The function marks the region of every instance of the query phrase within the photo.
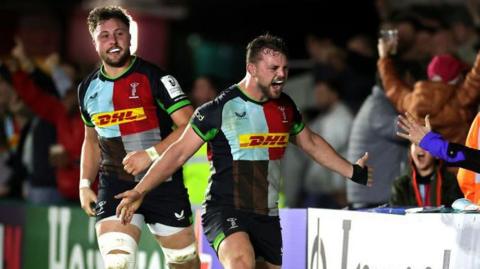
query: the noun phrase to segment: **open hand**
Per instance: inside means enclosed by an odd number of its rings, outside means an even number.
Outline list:
[[[120,219],[123,224],[129,224],[132,219],[135,212],[140,206],[143,200],[144,196],[137,191],[132,189],[116,195],[115,198],[118,199],[122,199],[116,209],[116,216]]]
[[[425,127],[417,122],[410,113],[406,112],[405,116],[399,115],[398,126],[405,131],[405,133],[397,132],[397,135],[408,140],[417,145],[420,144],[419,143],[427,133],[431,131],[431,127],[429,119],[429,115],[426,115],[425,120]]]

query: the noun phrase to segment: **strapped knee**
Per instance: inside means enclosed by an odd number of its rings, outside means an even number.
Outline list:
[[[196,258],[197,256],[197,252],[195,243],[192,243],[192,244],[182,249],[176,249],[162,248],[166,261],[169,264],[183,264],[188,262]]]
[[[116,232],[109,232],[103,234],[98,237],[98,241],[100,252],[103,258],[106,269],[134,269],[135,263],[135,257],[137,248],[137,244],[135,240],[129,235],[124,233]]]

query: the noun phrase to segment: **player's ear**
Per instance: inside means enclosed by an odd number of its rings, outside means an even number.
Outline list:
[[[256,67],[254,63],[248,63],[246,69],[247,67],[247,71],[250,75],[255,76],[256,74]]]

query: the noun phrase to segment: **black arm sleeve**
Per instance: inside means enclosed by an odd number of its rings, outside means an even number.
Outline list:
[[[459,167],[476,172],[476,173],[480,173],[480,150],[476,150],[472,148],[467,147],[463,145],[454,143],[449,143],[448,150],[448,155],[451,157],[458,156],[459,153],[465,156],[464,160],[453,163],[450,162],[446,164],[449,166]]]

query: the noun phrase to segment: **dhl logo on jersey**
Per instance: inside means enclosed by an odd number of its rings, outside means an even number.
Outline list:
[[[283,148],[287,146],[289,137],[289,133],[269,133],[265,134],[244,134],[239,136],[240,148]]]
[[[119,110],[111,112],[101,113],[94,115],[93,118],[94,124],[99,127],[105,127],[127,123],[141,120],[146,119],[146,116],[143,108],[141,107],[139,108],[135,108]]]

